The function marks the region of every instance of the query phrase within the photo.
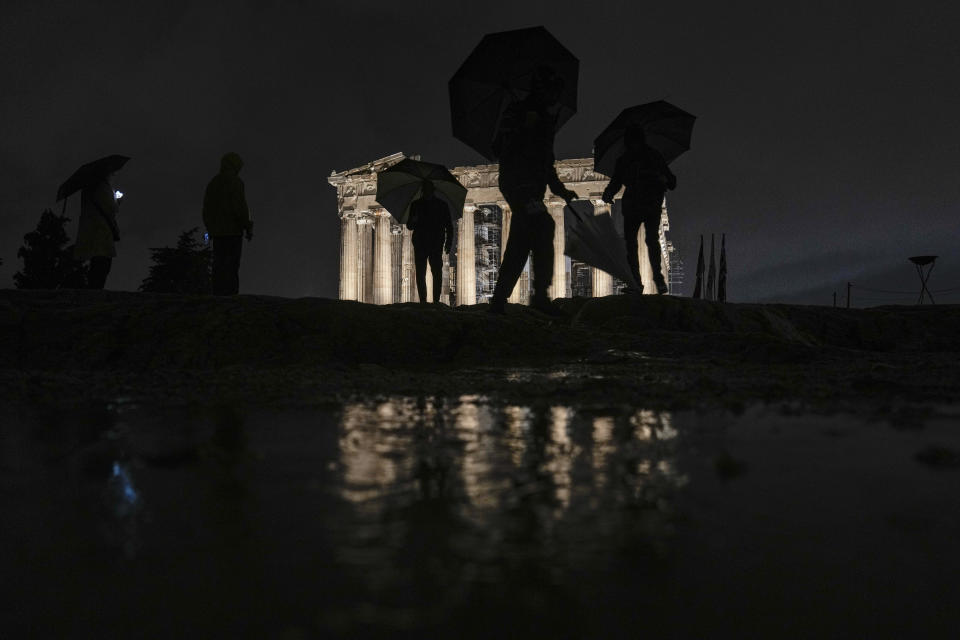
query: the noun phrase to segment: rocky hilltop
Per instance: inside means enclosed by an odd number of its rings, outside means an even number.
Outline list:
[[[804,400],[818,402],[892,400],[953,403],[959,397],[957,356],[960,349],[960,306],[887,307],[852,309],[790,305],[726,304],[672,297],[632,296],[557,300],[564,317],[552,318],[525,307],[511,306],[505,317],[489,316],[485,305],[463,308],[410,304],[379,306],[317,298],[288,299],[264,296],[221,297],[90,291],[4,291],[0,291],[0,368],[7,400],[71,401],[125,393],[149,399],[190,402],[213,398],[247,402],[310,402],[333,395],[370,393],[548,395],[563,393],[658,404]]]

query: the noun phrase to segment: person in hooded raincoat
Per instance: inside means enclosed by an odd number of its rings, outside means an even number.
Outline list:
[[[661,208],[665,191],[676,187],[676,179],[659,152],[647,145],[644,130],[640,127],[631,127],[625,134],[626,152],[617,161],[613,175],[602,196],[604,202],[611,203],[622,186],[626,187],[622,200],[622,207],[627,258],[637,282],[641,283],[638,252],[638,236],[640,225],[645,225],[645,241],[658,293],[664,295],[668,290],[661,267],[661,248],[659,242],[659,225],[661,217]]]
[[[550,313],[555,313],[546,293],[553,280],[554,256],[553,242],[555,222],[543,203],[546,187],[569,203],[577,194],[566,188],[557,175],[554,164],[554,117],[549,110],[559,99],[564,84],[551,68],[543,67],[537,71],[530,95],[507,108],[494,148],[499,156],[499,188],[511,210],[510,227],[502,262],[490,307],[492,313],[503,314],[506,300],[512,291],[523,269],[529,254],[533,254],[534,294],[531,306]]]
[[[441,296],[443,253],[449,253],[452,247],[453,230],[449,208],[443,201],[436,197],[434,184],[428,180],[423,183],[422,197],[412,203],[409,217],[406,224],[413,231],[411,239],[414,251],[417,289],[420,301],[424,303],[428,302],[426,284],[426,265],[429,260],[433,282],[433,302],[439,302]]]
[[[233,295],[239,292],[239,270],[244,234],[248,241],[252,240],[252,225],[246,200],[244,183],[238,175],[244,163],[238,154],[231,152],[222,156],[220,171],[207,185],[203,203],[203,220],[213,248],[212,287],[214,295]]]
[[[112,265],[112,260],[116,255],[115,242],[120,240],[117,218],[119,206],[111,181],[112,175],[106,176],[96,184],[81,190],[81,211],[78,226],[77,240],[74,249],[74,255],[77,259],[90,261],[87,277],[87,286],[91,289],[103,289]]]

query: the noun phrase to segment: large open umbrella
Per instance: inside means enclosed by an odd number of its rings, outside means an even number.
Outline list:
[[[78,190],[95,185],[108,175],[121,169],[130,158],[122,155],[110,155],[80,166],[59,188],[57,194],[57,201],[64,199]]]
[[[657,101],[624,109],[614,120],[594,141],[594,164],[595,170],[605,175],[612,176],[617,161],[625,151],[624,137],[627,129],[638,126],[643,128],[648,145],[657,150],[668,164],[690,148],[692,132],[696,117],[665,101]]]
[[[422,186],[425,181],[431,181],[435,189],[435,195],[446,202],[450,209],[451,215],[454,220],[461,216],[467,193],[467,189],[442,165],[405,158],[394,165],[378,173],[376,200],[401,223],[405,223],[409,216],[411,204],[422,195]]]
[[[642,283],[637,282],[636,277],[627,260],[624,238],[619,233],[609,213],[594,215],[593,205],[589,201],[577,200],[564,207],[565,255],[600,269],[627,284],[630,289],[642,293],[643,289]]]
[[[542,26],[534,27],[485,35],[454,75],[449,82],[453,135],[491,161],[497,160],[493,145],[504,113],[511,103],[524,99],[531,93],[532,83],[538,70],[543,67],[551,68],[564,83],[558,103],[555,124],[556,131],[577,111],[578,59]]]

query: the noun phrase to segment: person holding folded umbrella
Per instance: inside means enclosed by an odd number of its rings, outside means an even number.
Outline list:
[[[534,264],[534,295],[531,305],[552,315],[557,313],[546,294],[553,278],[553,237],[555,225],[543,202],[546,187],[569,203],[577,195],[565,187],[556,174],[553,149],[554,135],[576,112],[579,60],[542,26],[486,34],[449,81],[453,135],[490,160],[499,162],[499,187],[512,211],[509,234],[490,309],[491,313],[504,314],[506,300],[512,291],[532,251]]]
[[[416,283],[419,299],[423,303],[427,303],[426,266],[429,261],[433,282],[433,303],[440,302],[442,282],[443,254],[451,252],[453,233],[450,210],[445,202],[436,197],[434,183],[430,180],[424,180],[422,184],[422,195],[410,205],[409,216],[406,222],[407,227],[412,230],[412,237],[416,274]]]
[[[546,187],[569,203],[577,194],[566,188],[556,173],[553,150],[555,119],[551,112],[563,89],[563,82],[550,67],[540,67],[536,72],[529,96],[511,105],[505,113],[494,148],[499,158],[499,188],[512,211],[509,234],[490,309],[492,313],[503,314],[506,300],[512,291],[523,269],[529,254],[533,253],[534,281],[534,294],[531,306],[549,313],[556,313],[546,293],[553,280],[554,249],[553,242],[555,223],[544,205]]]

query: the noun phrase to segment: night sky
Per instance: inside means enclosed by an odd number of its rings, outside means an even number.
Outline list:
[[[202,192],[226,150],[241,153],[255,239],[244,247],[241,293],[336,297],[339,255],[335,192],[326,182],[327,175],[400,151],[450,166],[483,163],[481,156],[451,136],[446,82],[484,33],[543,24],[581,60],[579,112],[557,136],[557,158],[587,157],[594,137],[626,106],[664,98],[698,116],[691,150],[672,165],[679,187],[668,197],[673,239],[687,263],[686,293],[691,292],[699,233],[727,232],[730,300],[825,303],[848,282],[879,289],[915,291],[919,284],[907,255],[940,254],[930,285],[935,290],[960,286],[960,50],[956,2],[913,2],[882,10],[874,3],[759,3],[731,8],[730,3],[538,2],[405,3],[369,1],[350,3],[118,3],[98,9],[81,2],[5,2],[0,12],[0,259],[0,286],[9,287],[20,264],[15,253],[45,207],[53,207],[56,188],[79,164],[115,152],[133,157],[114,185],[126,193],[120,216],[122,237],[107,288],[134,291],[148,272],[148,247],[173,245],[180,230],[201,225]],[[854,305],[915,301],[915,296],[854,292]],[[68,208],[71,236],[75,235],[80,199],[73,197]],[[937,299],[960,303],[960,289]]]

